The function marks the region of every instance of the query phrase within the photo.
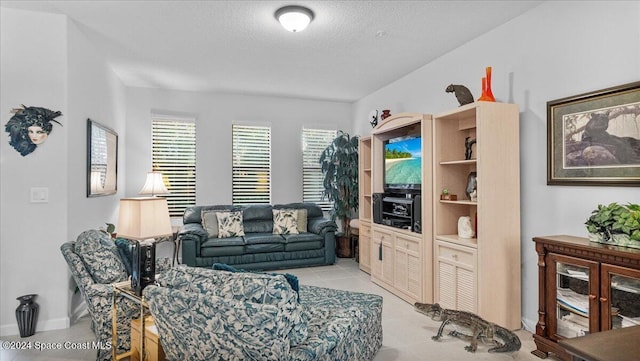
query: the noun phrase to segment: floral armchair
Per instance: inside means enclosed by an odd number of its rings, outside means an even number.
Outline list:
[[[66,242],[60,248],[63,256],[68,264],[72,275],[85,302],[92,321],[91,327],[95,334],[100,346],[97,350],[97,360],[112,360],[112,351],[110,346],[112,339],[112,319],[113,283],[124,281],[128,279],[128,275],[126,266],[127,260],[123,260],[114,242],[106,233],[96,230],[89,230],[80,234],[76,241]],[[130,349],[130,320],[139,316],[139,305],[121,296],[117,298],[118,308],[118,354]],[[165,269],[169,267],[170,263],[167,258],[158,262],[156,269]]]
[[[301,286],[299,303],[298,294],[284,276],[252,273],[237,273],[179,266],[161,275],[157,280],[158,286],[148,286],[143,292],[155,321],[167,360],[279,360],[310,360],[372,360],[382,343],[381,313],[383,300],[380,296]],[[305,300],[317,296],[324,299]]]

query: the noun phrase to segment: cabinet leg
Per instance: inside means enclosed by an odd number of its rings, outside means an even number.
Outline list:
[[[542,359],[546,359],[548,356],[548,352],[541,351],[536,349],[531,352],[532,354]]]

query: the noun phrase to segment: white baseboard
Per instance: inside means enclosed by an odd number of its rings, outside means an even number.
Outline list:
[[[48,331],[69,328],[70,322],[70,318],[66,317],[62,318],[40,321],[38,321],[36,325],[36,333],[42,331]],[[17,323],[13,323],[15,324],[0,325],[0,336],[8,336],[19,335],[19,329]]]
[[[87,308],[86,307],[86,303],[83,302],[81,305],[74,310],[70,318],[70,325],[72,325],[76,323],[80,318],[88,314]]]
[[[535,330],[536,322],[533,321],[528,319],[523,318],[522,320],[523,328],[528,331],[534,333],[535,333]]]

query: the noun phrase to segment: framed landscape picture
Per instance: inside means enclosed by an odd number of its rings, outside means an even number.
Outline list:
[[[547,185],[588,185],[611,186],[640,186],[640,81],[619,86],[547,102],[547,152],[548,158]]]

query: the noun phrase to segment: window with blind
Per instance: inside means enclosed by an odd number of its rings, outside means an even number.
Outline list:
[[[315,203],[321,207],[325,211],[330,211],[334,203],[322,198],[323,188],[323,177],[319,160],[321,154],[324,150],[333,140],[336,136],[336,130],[311,129],[304,128],[302,135],[303,169],[303,201]]]
[[[233,124],[232,129],[232,200],[233,204],[252,204],[263,203],[267,204],[271,203],[271,128],[268,126],[256,126]]]
[[[166,196],[169,208],[170,216],[177,217],[183,216],[185,208],[196,204],[196,142],[195,119],[174,119],[162,116],[152,116],[152,167],[154,172],[162,172],[165,184],[170,193]]]

